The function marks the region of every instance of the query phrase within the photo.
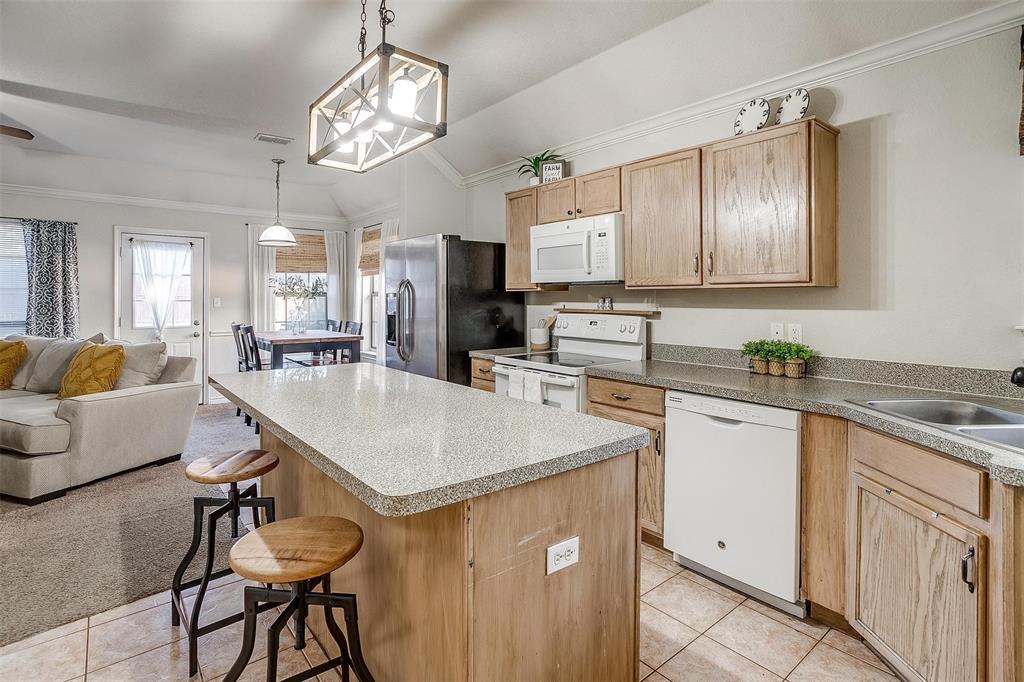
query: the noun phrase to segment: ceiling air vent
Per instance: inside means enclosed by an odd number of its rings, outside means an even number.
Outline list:
[[[260,132],[253,138],[258,141],[283,145],[286,145],[295,140],[293,138]]]

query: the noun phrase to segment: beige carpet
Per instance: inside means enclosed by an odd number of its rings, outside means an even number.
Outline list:
[[[169,588],[173,573],[192,538],[192,498],[197,495],[224,495],[220,488],[190,483],[183,474],[186,463],[202,455],[238,447],[252,447],[258,442],[252,428],[246,428],[231,406],[200,407],[182,462],[138,470],[80,488],[59,499],[31,507],[7,503],[0,513],[0,646]],[[222,520],[218,544],[218,568],[226,567],[226,556],[232,541]],[[191,570],[195,576],[201,567],[198,557]]]

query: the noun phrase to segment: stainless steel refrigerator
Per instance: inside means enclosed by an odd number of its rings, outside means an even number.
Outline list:
[[[524,345],[525,307],[523,293],[505,291],[505,244],[465,241],[456,236],[436,234],[392,242],[383,245],[386,334],[386,366],[469,386],[471,372],[468,351]]]

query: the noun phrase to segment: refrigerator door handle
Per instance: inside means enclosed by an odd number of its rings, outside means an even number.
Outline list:
[[[397,336],[398,340],[397,351],[402,361],[409,362],[412,358],[412,343],[408,343],[410,334],[414,334],[413,322],[414,318],[414,289],[409,279],[403,279],[398,285],[397,328]]]

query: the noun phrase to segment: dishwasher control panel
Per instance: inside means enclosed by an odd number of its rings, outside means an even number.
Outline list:
[[[666,395],[666,407],[671,408],[682,409],[722,420],[778,427],[788,429],[796,429],[799,424],[799,413],[791,410],[716,398],[688,393],[669,391]]]

